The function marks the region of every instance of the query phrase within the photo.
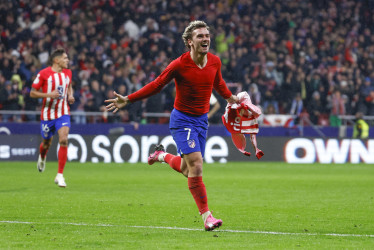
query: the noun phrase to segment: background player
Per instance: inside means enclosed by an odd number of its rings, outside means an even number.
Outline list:
[[[114,92],[116,98],[105,101],[111,103],[106,107],[114,112],[130,103],[138,101],[160,92],[164,86],[174,79],[176,86],[176,96],[174,104],[174,108],[171,114],[169,127],[174,140],[177,146],[178,152],[183,158],[166,153],[162,145],[156,146],[156,151],[149,157],[148,162],[151,166],[154,162],[167,162],[172,168],[188,177],[188,187],[196,203],[203,220],[206,230],[212,230],[222,225],[222,221],[213,217],[208,207],[206,189],[202,179],[203,158],[204,154],[208,125],[208,119],[207,114],[209,110],[209,102],[213,88],[224,98],[231,103],[237,102],[238,98],[231,93],[223,79],[221,73],[221,62],[218,57],[208,52],[210,45],[210,35],[209,28],[205,22],[201,21],[193,21],[186,28],[182,36],[185,44],[190,51],[183,54],[178,58],[170,63],[164,71],[155,80],[148,84],[138,91],[127,96],[122,96]]]
[[[40,71],[33,83],[30,95],[33,98],[43,98],[43,103],[41,111],[41,133],[43,140],[40,146],[40,152],[37,164],[37,168],[41,172],[45,171],[46,161],[46,155],[50,147],[54,135],[57,130],[59,137],[59,141],[60,147],[58,153],[58,172],[54,182],[61,187],[67,187],[63,176],[63,172],[67,159],[68,136],[70,127],[70,108],[68,104],[73,104],[75,100],[73,96],[72,83],[71,85],[72,74],[71,70],[68,69],[69,59],[64,49],[57,49],[50,54],[49,62],[52,66],[46,68]]]

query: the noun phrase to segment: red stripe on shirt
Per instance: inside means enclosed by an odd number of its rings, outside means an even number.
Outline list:
[[[43,111],[45,107],[46,102],[46,98],[43,98],[43,101],[41,111],[41,115],[40,119],[43,120],[44,120],[44,112]]]
[[[65,113],[65,107],[67,99],[67,93],[69,85],[69,84],[64,83],[65,88],[64,93],[63,103],[62,106],[62,115],[70,115],[69,105],[67,105],[68,109],[67,112],[69,113]],[[67,76],[65,73],[65,80]]]
[[[48,106],[47,115],[48,120],[52,120],[51,117],[51,110],[52,104],[54,99],[50,98],[50,102]],[[52,93],[55,89],[55,85],[56,85],[54,80],[54,76],[52,73],[51,77],[52,81],[51,82],[51,91]]]

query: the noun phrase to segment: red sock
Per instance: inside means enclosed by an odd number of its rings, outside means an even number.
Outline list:
[[[180,156],[176,156],[171,154],[167,154],[164,158],[165,162],[169,164],[170,166],[171,167],[176,171],[181,173],[181,162],[182,158]]]
[[[199,210],[200,214],[202,214],[208,211],[209,211],[207,199],[207,195],[205,186],[202,180],[202,176],[197,176],[199,177],[188,177],[188,186],[191,193],[194,198],[195,201]]]
[[[43,141],[40,145],[40,149],[39,147],[40,151],[40,154],[42,159],[44,159],[48,151],[48,149],[45,149],[43,146]]]
[[[62,174],[67,160],[67,151],[68,147],[66,146],[60,146],[60,148],[58,152],[58,173]]]

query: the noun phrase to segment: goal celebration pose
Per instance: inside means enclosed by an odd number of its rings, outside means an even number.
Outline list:
[[[202,21],[193,21],[186,27],[182,37],[185,44],[190,51],[183,54],[178,58],[171,62],[161,74],[153,81],[134,93],[127,96],[122,96],[114,92],[116,98],[105,100],[108,102],[107,109],[116,112],[130,103],[138,101],[160,92],[164,86],[174,79],[176,87],[176,96],[174,104],[174,108],[171,114],[169,128],[177,147],[178,153],[182,156],[177,156],[167,153],[162,145],[157,145],[155,152],[147,159],[150,166],[156,162],[166,162],[175,170],[181,173],[188,178],[188,187],[195,201],[204,222],[205,229],[209,231],[222,226],[222,220],[214,218],[209,210],[206,189],[202,179],[203,161],[208,125],[208,119],[207,115],[210,105],[209,103],[213,88],[224,98],[230,103],[234,103],[238,101],[237,97],[231,93],[221,75],[221,62],[218,57],[208,52],[210,45],[210,34],[208,25]]]

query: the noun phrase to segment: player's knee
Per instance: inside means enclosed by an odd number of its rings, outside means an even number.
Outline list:
[[[68,138],[66,137],[61,138],[59,140],[59,144],[63,146],[67,146],[68,144]]]
[[[49,148],[51,145],[51,140],[47,140],[43,141],[43,148],[45,149],[49,149]]]
[[[188,177],[188,172],[189,174],[188,168],[184,168],[186,169],[181,170],[182,174],[186,177]]]
[[[193,174],[195,176],[201,176],[202,174],[202,162],[194,162],[189,166],[188,171],[188,173]]]
[[[186,177],[188,177],[188,171],[189,173],[188,168],[188,167],[186,162],[182,157],[181,168],[181,173]]]

